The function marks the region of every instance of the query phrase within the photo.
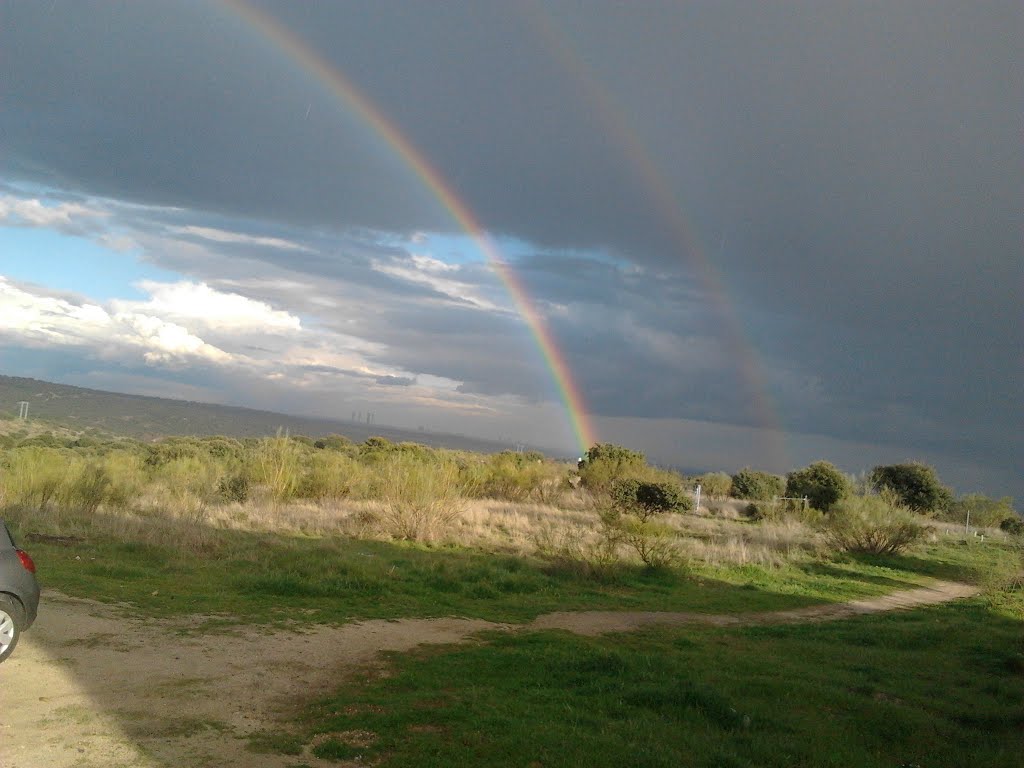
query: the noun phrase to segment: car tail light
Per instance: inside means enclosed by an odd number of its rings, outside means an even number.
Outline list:
[[[25,569],[31,573],[36,573],[36,567],[31,557],[25,552],[20,549],[16,550],[18,558]]]

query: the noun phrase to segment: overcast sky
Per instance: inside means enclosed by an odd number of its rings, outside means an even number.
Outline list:
[[[634,446],[661,463],[731,470],[747,465],[781,472],[826,457],[852,473],[882,463],[918,458],[933,463],[957,490],[1024,496],[1022,381],[1024,8],[1019,2],[497,2],[13,2],[0,6],[0,335],[1,372],[101,388],[344,418],[373,411],[379,423],[467,433],[544,446],[567,456],[580,451],[557,380],[492,255],[463,230],[467,214],[482,225],[566,364],[598,439]]]

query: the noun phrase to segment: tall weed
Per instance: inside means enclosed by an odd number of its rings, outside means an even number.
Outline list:
[[[380,522],[385,532],[393,538],[414,541],[434,541],[446,534],[460,514],[464,505],[457,466],[452,463],[428,464],[415,457],[399,453],[394,453],[380,460],[378,467],[378,489],[376,494],[382,503]]]

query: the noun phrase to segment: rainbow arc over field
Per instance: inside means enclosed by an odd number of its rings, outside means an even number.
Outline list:
[[[471,210],[427,159],[385,115],[340,72],[273,17],[241,0],[221,0],[221,4],[321,86],[339,103],[359,116],[377,136],[399,156],[450,214],[462,230],[474,241],[504,285],[517,309],[532,334],[564,404],[573,434],[581,454],[596,442],[596,432],[588,415],[583,396],[575,382],[564,356],[558,348],[546,324],[530,299],[521,281],[503,257],[496,244]]]

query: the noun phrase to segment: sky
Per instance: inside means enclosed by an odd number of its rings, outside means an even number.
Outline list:
[[[12,0],[0,7],[0,373],[97,388],[340,418],[373,412],[378,423],[488,437],[575,457],[593,440],[629,445],[660,464],[733,471],[745,465],[780,473],[825,458],[851,473],[906,460],[928,461],[955,490],[1024,497],[1022,383],[1024,7],[1017,2],[562,2],[145,2]]]

